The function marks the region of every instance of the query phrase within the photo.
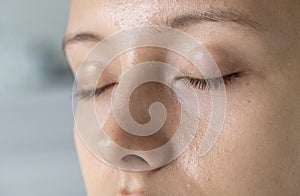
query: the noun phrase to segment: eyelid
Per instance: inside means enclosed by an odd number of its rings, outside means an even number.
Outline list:
[[[114,82],[110,83],[100,87],[98,87],[93,90],[87,89],[89,90],[84,89],[80,89],[76,94],[75,92],[75,96],[80,98],[81,99],[85,99],[91,97],[100,95],[102,93],[109,88],[110,88],[118,84],[118,82]]]
[[[223,75],[219,77],[203,78],[198,78],[190,76],[179,76],[175,78],[175,80],[186,79],[196,79],[204,81],[206,80],[206,81],[218,79],[229,77],[234,76],[232,77],[237,77],[241,75],[241,73],[239,72],[235,72],[233,73],[228,74],[224,75]]]
[[[176,78],[177,80],[181,80],[182,79],[187,80],[189,84],[196,88],[203,90],[206,88],[210,89],[211,88],[217,89],[222,83],[225,85],[229,84],[233,78],[237,78],[241,76],[241,72],[235,72],[233,73],[222,76],[213,78],[206,78],[208,79],[200,78],[196,78],[188,76],[181,76]]]

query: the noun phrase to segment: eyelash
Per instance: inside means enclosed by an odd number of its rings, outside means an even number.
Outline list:
[[[233,78],[237,78],[240,77],[240,73],[236,72],[236,73],[229,74],[218,78],[204,79],[195,78],[189,77],[183,77],[188,80],[188,84],[192,86],[197,89],[203,90],[208,89],[208,90],[213,89],[217,89],[223,82],[225,86],[226,85],[229,85],[231,82]]]
[[[94,90],[89,90],[81,89],[77,91],[79,92],[75,93],[75,96],[79,98],[80,99],[86,99],[96,96],[94,97],[98,97],[101,94],[105,92],[108,88],[115,86],[115,85],[119,83],[116,82],[112,83],[106,85],[102,87],[97,88]]]
[[[223,82],[225,86],[226,85],[229,85],[231,82],[233,78],[239,78],[241,74],[237,72],[235,73],[229,74],[218,78],[204,79],[195,78],[189,77],[180,77],[176,79],[185,79],[187,82],[189,86],[190,84],[193,88],[203,90],[208,89],[217,89]],[[74,95],[80,99],[87,99],[95,96],[96,97],[103,93],[108,89],[118,84],[119,83],[115,82],[106,85],[102,87],[96,88],[96,90],[87,90],[81,89]]]

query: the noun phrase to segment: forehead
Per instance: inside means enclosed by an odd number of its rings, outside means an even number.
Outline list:
[[[110,35],[118,31],[135,27],[139,27],[145,25],[166,25],[166,21],[171,18],[176,18],[176,16],[181,16],[188,13],[199,12],[205,12],[209,10],[214,10],[218,14],[227,13],[226,20],[233,21],[240,20],[233,16],[229,13],[236,13],[243,16],[246,20],[251,19],[245,23],[253,21],[258,23],[269,31],[270,35],[278,40],[290,37],[295,37],[296,32],[299,32],[300,4],[300,0],[290,0],[286,1],[282,0],[150,0],[72,0],[71,4],[69,22],[66,38],[82,32],[90,32],[98,34],[102,38]],[[217,20],[207,15],[203,18],[207,21],[214,22],[222,21],[224,18]],[[201,31],[206,29],[198,27],[193,30]]]
[[[225,10],[236,10],[242,13],[245,13],[254,19],[259,14],[258,3],[263,4],[261,3],[266,1],[260,1],[238,0],[240,1],[230,0],[225,1],[221,0],[209,0],[201,1],[197,0],[193,1],[187,0],[151,0],[153,1],[145,0],[73,0],[71,5],[69,30],[71,31],[79,26],[83,28],[95,28],[89,30],[99,31],[100,26],[96,26],[100,24],[103,31],[103,27],[112,27],[119,30],[142,25],[163,25],[167,18],[173,17],[187,12],[191,12],[196,10],[199,11],[215,8]]]
[[[293,21],[297,20],[297,17],[293,17],[295,14],[299,16],[300,0],[290,0],[286,1],[282,0],[149,0],[73,0],[71,1],[70,20],[71,28],[75,22],[75,24],[89,24],[97,22],[103,25],[114,25],[120,28],[126,28],[129,26],[133,26],[145,24],[159,24],[166,18],[174,15],[193,10],[203,10],[213,8],[217,8],[225,10],[237,10],[250,16],[254,19],[260,20],[260,23],[276,23]]]

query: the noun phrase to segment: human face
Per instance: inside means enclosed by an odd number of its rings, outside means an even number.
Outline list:
[[[208,154],[200,156],[199,151],[202,135],[198,132],[188,148],[174,161],[158,170],[147,172],[132,172],[119,170],[104,164],[93,156],[81,140],[75,127],[75,140],[88,195],[206,195],[298,195],[300,191],[300,86],[298,80],[300,72],[299,38],[300,26],[300,3],[296,0],[282,1],[260,0],[193,1],[181,0],[175,1],[157,0],[153,1],[139,0],[74,0],[71,4],[70,17],[65,44],[66,54],[73,72],[76,73],[85,57],[100,40],[122,30],[150,25],[172,26],[185,32],[203,44],[212,55],[222,73],[230,74],[238,72],[240,77],[234,77],[226,87],[226,114],[223,128],[217,142]],[[138,63],[155,59],[158,54],[165,54],[163,49],[135,49],[121,56],[118,64],[121,68],[115,68],[122,72]],[[158,90],[155,86],[147,85],[142,90],[158,96],[163,93],[166,106],[171,108],[178,104],[166,90]],[[140,121],[147,122],[148,116],[144,117],[148,107],[143,108],[139,98],[134,104],[140,105],[141,110],[133,109],[133,115],[141,117]],[[128,145],[127,136],[120,134],[110,135],[115,140]],[[166,61],[171,64],[184,60],[174,54]],[[100,119],[102,112],[110,107],[109,102],[97,110]],[[135,148],[148,148],[145,144],[137,142]],[[116,123],[112,121],[108,127],[118,129]],[[111,88],[102,96],[110,96]],[[147,100],[143,93],[139,93],[143,100]],[[190,17],[192,12],[198,16]],[[206,100],[200,102],[206,104]]]

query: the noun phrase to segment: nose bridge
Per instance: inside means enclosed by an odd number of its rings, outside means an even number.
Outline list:
[[[129,68],[145,62],[154,61],[164,62],[166,58],[166,49],[156,47],[148,46],[146,47],[135,48],[126,52],[119,57],[118,61],[120,64],[122,69],[120,70],[125,71]]]
[[[135,120],[139,123],[144,124],[150,121],[149,110],[150,105],[154,102],[159,102],[168,103],[164,100],[168,99],[166,95],[169,93],[166,93],[167,88],[162,86],[165,86],[157,82],[150,82],[139,85],[133,92],[130,96],[130,99],[128,104],[131,114]],[[144,47],[142,48],[137,48],[129,51],[120,56],[119,61],[122,68],[121,70],[121,74],[125,74],[128,69],[134,68],[140,64],[151,61],[156,61],[163,62],[166,54],[165,49],[154,47]],[[141,80],[141,77],[143,77],[143,74],[149,74],[151,73],[143,73],[139,74],[131,75],[130,79],[132,84],[138,83],[137,81]],[[155,78],[159,78],[164,77],[164,73],[160,68],[152,69],[154,70],[151,74],[155,74]],[[143,69],[141,72],[145,72]],[[166,96],[162,96],[163,93]],[[127,87],[129,90],[130,86]],[[128,92],[123,92],[126,94]]]

